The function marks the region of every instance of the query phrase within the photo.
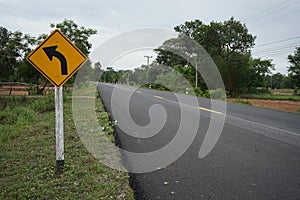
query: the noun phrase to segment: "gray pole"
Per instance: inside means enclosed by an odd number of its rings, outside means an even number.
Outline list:
[[[130,76],[128,71],[128,85],[130,85]]]
[[[62,172],[64,164],[64,139],[63,120],[63,102],[62,87],[59,88],[55,87],[55,115],[56,119],[55,123],[56,139],[56,172]]]
[[[196,88],[198,88],[198,79],[197,66],[197,61],[196,63]]]
[[[149,81],[148,79],[148,75],[149,71],[148,73],[149,69],[149,66],[150,68],[149,63],[149,59],[153,57],[151,56],[145,55],[143,56],[147,58],[147,67],[148,65],[147,74],[147,85]]]

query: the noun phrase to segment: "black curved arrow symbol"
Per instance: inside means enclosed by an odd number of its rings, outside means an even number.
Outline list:
[[[50,60],[51,62],[54,56],[55,57],[59,59],[61,64],[61,73],[62,75],[66,75],[68,74],[67,71],[67,62],[65,57],[60,52],[56,51],[56,48],[59,46],[52,46],[48,47],[44,47],[43,49],[46,54]]]

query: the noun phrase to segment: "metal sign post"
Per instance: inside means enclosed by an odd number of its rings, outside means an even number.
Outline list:
[[[56,116],[55,122],[56,142],[56,172],[62,172],[64,164],[64,139],[63,120],[63,100],[62,87],[59,88],[55,87],[55,118]]]

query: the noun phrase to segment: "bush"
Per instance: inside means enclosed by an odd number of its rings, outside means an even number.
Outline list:
[[[162,91],[172,91],[170,89],[162,85],[154,83],[152,83],[151,86],[152,89],[154,89]],[[147,88],[149,88],[148,84],[146,87]]]
[[[208,96],[207,98],[217,99],[224,100],[226,99],[226,94],[225,90],[224,90],[220,88],[219,89],[213,90],[206,90],[206,95]]]
[[[0,113],[0,124],[7,125],[24,125],[31,124],[37,121],[37,116],[35,112],[31,109],[27,107],[21,106],[17,106],[13,107],[9,106]]]
[[[29,94],[32,95],[42,95],[43,94],[43,90],[38,87],[40,86],[31,84],[29,88]]]
[[[204,92],[199,88],[193,88],[194,94],[199,97],[205,97],[204,94]]]
[[[242,104],[248,105],[252,105],[249,101],[240,99],[238,99],[232,102]]]
[[[30,106],[33,110],[41,113],[44,112],[55,110],[55,102],[54,95],[52,94],[48,94],[32,102]]]
[[[300,89],[299,88],[295,88],[293,92],[293,95],[298,96],[300,96]]]

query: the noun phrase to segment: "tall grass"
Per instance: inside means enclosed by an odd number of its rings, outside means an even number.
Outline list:
[[[26,126],[31,125],[37,122],[38,118],[38,113],[32,109],[29,105],[33,102],[33,99],[28,99],[25,97],[11,97],[3,98],[2,96],[1,101],[0,124],[0,143],[6,142],[14,139],[21,134],[21,130],[26,128]]]

